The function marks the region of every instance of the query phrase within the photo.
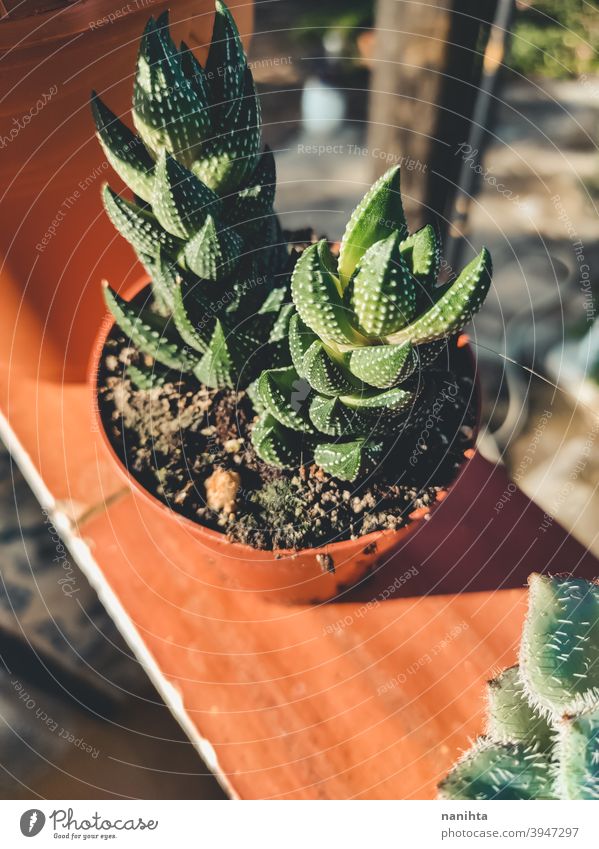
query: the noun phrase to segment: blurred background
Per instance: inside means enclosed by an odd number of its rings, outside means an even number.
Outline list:
[[[471,329],[484,395],[481,453],[505,466],[514,483],[597,555],[599,455],[594,442],[599,428],[599,326],[594,325],[599,278],[599,151],[599,4],[577,0],[418,2],[414,0],[267,0],[255,3],[250,62],[262,99],[265,141],[275,150],[278,170],[277,207],[286,229],[312,227],[318,234],[338,239],[348,215],[373,180],[391,165],[401,162],[403,191],[411,230],[432,221],[444,237],[447,279],[486,244],[491,250],[495,268],[493,290]],[[214,798],[223,794],[120,637],[68,552],[60,544],[6,451],[0,453],[0,797],[90,798],[136,796],[143,798]],[[0,30],[9,16],[32,14],[40,5],[6,2]],[[70,583],[57,586],[55,558],[69,558]]]

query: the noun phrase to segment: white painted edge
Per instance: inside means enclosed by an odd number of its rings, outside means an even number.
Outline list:
[[[89,546],[79,534],[75,532],[70,518],[57,507],[58,503],[46,485],[34,463],[15,433],[4,414],[0,410],[0,436],[44,511],[48,514],[79,567],[95,591],[124,639],[173,715],[225,792],[232,799],[240,798],[221,766],[215,751],[209,740],[201,735],[184,705],[181,693],[176,688],[163,674],[156,660],[105,577]]]

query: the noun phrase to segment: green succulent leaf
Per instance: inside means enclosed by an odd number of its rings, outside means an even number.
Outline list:
[[[168,35],[168,20],[163,17],[160,27],[151,17],[141,39],[134,88],[134,100],[133,119],[136,128],[147,147],[157,153],[163,149],[177,156],[184,165],[191,167],[200,151],[200,144],[211,134],[211,123],[208,111],[199,104],[195,89],[184,73],[180,55]]]
[[[309,246],[302,254],[297,262],[292,275],[292,297],[302,321],[326,342],[328,340],[337,343],[359,342],[360,336],[350,323],[351,313],[343,303],[338,281],[332,270],[334,264],[327,242],[324,238],[316,244]]]
[[[240,103],[236,124],[208,140],[202,151],[202,158],[194,162],[193,171],[205,184],[222,194],[236,190],[250,179],[259,161],[261,149],[261,115],[259,102],[250,69],[246,68],[244,93]]]
[[[599,585],[575,578],[553,578],[534,574],[529,580],[529,609],[523,632],[520,656],[521,676],[529,699],[540,711],[560,715],[571,715],[599,709]]]
[[[151,390],[163,386],[166,380],[166,375],[169,373],[159,369],[155,365],[151,367],[128,365],[126,369],[126,376],[138,390]]]
[[[217,106],[220,120],[225,127],[236,119],[245,85],[246,60],[241,40],[234,19],[225,4],[217,0],[212,38],[206,65],[206,76],[209,81],[213,101]]]
[[[549,752],[553,745],[554,731],[545,717],[533,707],[527,699],[520,676],[518,665],[504,670],[498,677],[488,682],[488,716],[487,735],[494,741],[500,743],[522,743],[529,747],[535,747],[540,751]]]
[[[599,711],[575,717],[566,717],[561,724],[557,746],[557,761],[558,765],[557,784],[562,799],[586,800],[599,799]]]
[[[183,253],[184,261],[188,269],[202,279],[212,281],[223,281],[233,273],[239,262],[242,245],[241,238],[233,229],[226,229],[218,231],[216,223],[212,215],[207,215],[206,219],[200,230],[186,243]]]
[[[407,229],[400,191],[400,166],[394,166],[377,180],[360,202],[352,214],[345,230],[341,244],[339,258],[339,275],[343,289],[348,285],[350,279],[365,252],[375,243],[388,237],[397,231],[401,240],[407,236]]]
[[[350,300],[364,334],[374,338],[388,335],[407,325],[414,315],[416,306],[416,284],[400,253],[399,244],[399,235],[396,231],[388,237],[372,245],[362,256],[355,275],[350,282]]]
[[[453,800],[512,800],[551,799],[555,798],[551,764],[545,755],[520,743],[499,744],[482,738],[475,745],[453,769],[439,787],[440,799]]]
[[[300,377],[306,378],[307,376],[303,364],[303,360],[307,351],[313,343],[319,340],[319,337],[303,322],[298,314],[294,313],[290,318],[289,327],[289,344],[290,352],[293,364]]]
[[[112,222],[118,230],[131,244],[139,255],[152,256],[159,245],[169,254],[175,253],[180,243],[162,228],[151,213],[132,202],[125,200],[112,191],[109,186],[105,186],[103,196],[105,207]]]
[[[310,419],[318,432],[332,436],[355,436],[363,434],[364,429],[368,430],[368,425],[356,411],[347,407],[339,398],[315,394],[311,401],[309,411]]]
[[[312,433],[313,429],[308,414],[308,406],[312,393],[310,387],[305,387],[304,383],[293,367],[293,366],[275,369],[270,369],[262,373],[258,381],[258,390],[262,403],[267,411],[284,426],[302,433]]]
[[[263,233],[265,219],[272,215],[272,208],[274,201],[276,185],[276,170],[274,157],[270,148],[266,146],[252,175],[250,185],[239,190],[233,198],[227,212],[230,222],[241,227],[244,232]]]
[[[145,309],[138,309],[132,306],[123,299],[106,284],[104,290],[105,301],[120,328],[141,352],[150,356],[158,362],[170,368],[183,372],[191,372],[196,364],[196,359],[187,352],[173,337],[167,321]]]
[[[491,284],[492,265],[489,251],[485,248],[472,262],[468,264],[455,281],[442,289],[433,306],[404,330],[390,336],[388,341],[396,343],[409,339],[416,345],[447,337],[461,330],[482,305]]]
[[[329,474],[342,480],[353,481],[363,477],[376,467],[383,455],[384,451],[383,442],[362,439],[360,440],[341,442],[319,443],[314,450],[314,461]]]
[[[289,430],[281,425],[275,418],[265,411],[257,419],[252,428],[252,441],[257,454],[264,462],[278,467],[291,469],[296,468],[303,464],[311,453],[310,444],[305,442],[306,435],[302,433],[302,438],[298,439],[298,434],[293,430]]]
[[[192,51],[185,42],[181,42],[180,51],[180,59],[182,72],[188,80],[198,102],[198,103],[205,104],[211,120],[213,116],[208,107],[211,100],[210,86],[205,72]]]
[[[156,166],[152,200],[152,211],[163,228],[173,235],[181,239],[188,239],[202,227],[208,214],[214,217],[219,215],[220,201],[219,197],[165,151],[161,151]]]
[[[190,297],[189,288],[182,279],[174,288],[172,313],[173,321],[182,340],[193,349],[203,354],[207,352],[210,342],[207,342],[205,335],[200,332],[197,325],[190,319],[190,301],[192,301],[192,297]]]
[[[108,161],[124,182],[143,200],[149,202],[152,196],[154,176],[154,161],[139,138],[106,106],[96,92],[92,92],[91,106],[99,140]]]
[[[402,241],[400,245],[400,251],[405,262],[411,272],[418,280],[428,283],[434,284],[439,274],[441,257],[440,246],[434,228],[430,225],[426,225]]]
[[[235,368],[229,345],[228,338],[221,321],[217,318],[208,349],[194,369],[194,374],[201,383],[213,388],[228,387],[233,388],[235,380]]]
[[[351,373],[368,385],[382,389],[394,387],[405,380],[415,372],[419,364],[418,349],[413,347],[410,342],[405,342],[398,345],[382,345],[358,348],[351,351],[349,365]]]

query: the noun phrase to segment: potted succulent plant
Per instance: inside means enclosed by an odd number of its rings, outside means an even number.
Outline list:
[[[134,88],[133,133],[95,96],[92,103],[99,137],[111,165],[134,192],[130,201],[105,188],[105,206],[116,227],[132,244],[148,273],[128,301],[106,285],[105,300],[116,322],[101,332],[92,376],[100,420],[110,447],[136,487],[195,535],[204,548],[197,569],[224,583],[284,601],[323,600],[355,582],[384,558],[445,493],[473,445],[478,410],[472,359],[458,334],[483,301],[491,281],[491,260],[486,249],[449,283],[437,287],[441,252],[432,226],[409,235],[402,208],[398,167],[375,182],[351,217],[337,252],[326,241],[283,234],[273,208],[276,180],[273,153],[262,148],[259,103],[234,22],[224,4],[217,2],[215,31],[204,68],[185,47],[171,42],[166,15],[149,21],[141,41]]]
[[[519,664],[506,670],[488,684],[488,715],[486,732],[460,760],[440,786],[440,798],[453,800],[530,799],[598,799],[599,789],[599,585],[581,579],[533,574],[529,580],[529,607],[521,642]]]

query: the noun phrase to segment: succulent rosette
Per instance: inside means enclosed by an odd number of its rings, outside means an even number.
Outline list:
[[[262,411],[251,434],[256,451],[265,462],[290,469],[313,461],[334,477],[352,481],[369,472],[403,433],[416,426],[436,384],[433,365],[450,339],[460,331],[483,303],[491,282],[491,257],[485,248],[452,282],[439,287],[440,249],[434,228],[428,225],[409,236],[402,205],[399,167],[392,168],[374,184],[356,208],[348,223],[336,258],[324,239],[306,249],[296,264],[292,278],[293,314],[289,322],[288,339],[292,365],[263,371],[257,383],[255,397]]]

